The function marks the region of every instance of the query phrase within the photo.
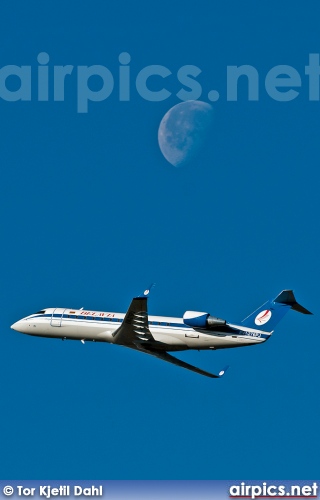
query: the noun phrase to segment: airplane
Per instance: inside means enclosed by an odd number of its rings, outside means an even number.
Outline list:
[[[186,311],[182,318],[174,317],[148,316],[147,301],[150,291],[154,284],[152,284],[144,293],[134,298],[125,314],[119,313],[92,311],[80,309],[56,308],[43,309],[16,322],[11,327],[14,331],[34,336],[74,340],[84,341],[105,342],[124,346],[153,356],[181,367],[211,378],[221,378],[229,367],[227,366],[216,375],[185,362],[173,356],[167,352],[190,350],[213,350],[249,346],[263,343],[271,337],[277,324],[290,309],[306,314],[313,314],[296,302],[293,290],[284,290],[273,299],[266,302],[238,324],[230,323],[223,319],[213,316],[206,312],[192,311]]]

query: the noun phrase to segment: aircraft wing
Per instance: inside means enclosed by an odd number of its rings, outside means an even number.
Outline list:
[[[196,367],[181,360],[169,354],[163,349],[164,344],[157,342],[152,335],[149,329],[148,323],[147,298],[152,285],[142,295],[133,299],[121,325],[113,334],[113,342],[145,353],[181,367],[211,378],[221,378],[229,367],[227,366],[216,375]],[[149,347],[151,343],[152,348]],[[160,344],[162,348],[160,349]]]
[[[230,366],[227,366],[216,375],[207,371],[201,369],[183,361],[169,354],[165,351],[147,349],[142,346],[137,347],[137,349],[145,353],[153,356],[168,362],[189,370],[197,373],[211,378],[221,378]]]
[[[132,301],[121,325],[113,334],[113,343],[135,348],[137,344],[155,341],[149,329],[148,324],[147,297],[135,297]]]

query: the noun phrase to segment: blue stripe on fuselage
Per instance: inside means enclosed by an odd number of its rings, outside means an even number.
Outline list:
[[[61,314],[42,314],[40,315],[32,316],[32,318],[41,318],[45,317],[54,318],[58,318],[64,320],[86,320],[101,321],[114,322],[114,323],[118,322],[122,323],[124,319],[113,317],[114,318],[103,317],[101,316],[69,315],[62,316]],[[154,326],[158,326],[177,327],[181,328],[190,329],[190,327],[182,323],[174,323],[154,321],[149,321],[148,325]]]
[[[41,315],[32,316],[32,318],[60,318],[64,321],[68,320],[75,321],[86,321],[107,322],[111,322],[115,324],[121,324],[124,320],[121,318],[117,318],[99,317],[80,315],[69,315],[63,316],[60,314],[39,314]],[[219,333],[224,333],[226,337],[233,336],[249,337],[253,339],[268,339],[272,335],[261,332],[253,332],[245,331],[229,327],[226,327],[219,329]],[[174,323],[154,321],[149,321],[149,326],[154,327],[178,328],[183,329],[194,330],[188,326],[182,323]],[[215,336],[214,330],[201,330],[202,334]]]

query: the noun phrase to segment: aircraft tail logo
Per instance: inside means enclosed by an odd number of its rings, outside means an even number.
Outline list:
[[[271,310],[263,310],[256,316],[255,320],[255,324],[258,325],[263,325],[269,321],[272,315],[272,314]]]
[[[276,297],[266,302],[241,322],[242,325],[250,328],[254,328],[263,331],[267,330],[269,332],[273,331],[275,327],[288,311],[291,309],[304,314],[312,314],[297,302],[292,290],[284,290]],[[265,323],[268,326],[264,327]]]

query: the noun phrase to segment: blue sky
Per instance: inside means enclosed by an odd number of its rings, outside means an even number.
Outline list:
[[[308,101],[308,83],[303,74],[310,53],[320,53],[318,20],[320,12],[319,3],[287,3],[225,2],[188,4],[164,2],[154,5],[138,2],[48,2],[35,5],[19,1],[3,3],[0,23],[1,67],[10,64],[33,66],[33,98],[31,102],[0,102],[1,116],[2,211],[1,282],[2,295],[0,372],[2,381],[0,465],[3,477],[29,479],[218,479],[256,477],[281,479],[312,478],[318,473],[319,357],[318,311],[319,255],[319,102]],[[264,345],[245,349],[185,353],[180,357],[213,372],[230,363],[231,368],[222,380],[210,380],[153,358],[115,346],[34,338],[11,331],[11,323],[44,307],[82,307],[95,310],[125,311],[132,297],[154,280],[157,284],[149,300],[150,314],[181,316],[187,309],[202,310],[229,320],[239,320],[285,288],[293,288],[299,301],[316,315],[310,318],[291,311],[279,325],[272,339]],[[157,143],[158,124],[170,107],[180,102],[174,94],[181,88],[174,75],[185,63],[199,66],[204,102],[209,89],[219,89],[222,98],[214,104],[214,127],[205,150],[185,168],[175,169],[162,156]],[[126,51],[131,55],[132,92],[130,102],[118,102],[117,89],[102,103],[89,103],[88,114],[77,113],[75,75],[67,81],[65,102],[37,102],[36,93],[37,54],[44,51],[50,55],[50,65],[105,65],[117,77],[119,53]],[[270,68],[281,63],[294,66],[303,77],[299,98],[287,103],[273,101],[266,93],[262,82]],[[147,102],[134,89],[134,77],[144,66],[161,63],[174,73],[168,84],[173,96],[163,102]],[[256,66],[260,76],[260,100],[249,103],[245,84],[240,84],[238,102],[226,102],[225,67],[244,64]]]

